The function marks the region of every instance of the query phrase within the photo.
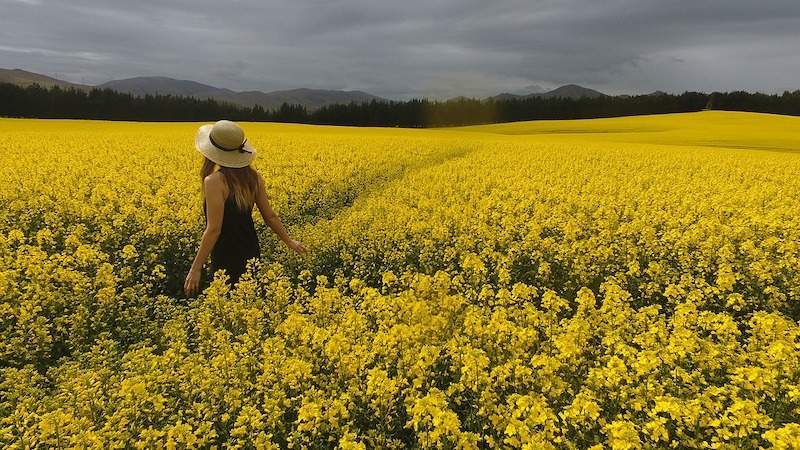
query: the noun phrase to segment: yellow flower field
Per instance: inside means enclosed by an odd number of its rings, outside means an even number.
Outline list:
[[[305,258],[289,251],[258,218],[262,256],[232,291],[218,275],[198,298],[187,299],[179,292],[203,231],[199,154],[192,147],[197,124],[0,119],[0,443],[5,448],[562,448],[800,448],[800,118],[761,114],[710,112],[593,120],[527,122],[446,129],[409,130],[242,123],[259,154],[254,165],[264,175],[273,206],[291,234],[311,250]]]

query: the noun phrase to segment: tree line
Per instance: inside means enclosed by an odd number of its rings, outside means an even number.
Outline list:
[[[213,121],[223,118],[240,121],[262,121],[333,125],[423,127],[467,125],[543,119],[574,119],[701,111],[706,109],[744,111],[800,115],[800,90],[775,94],[751,93],[742,91],[705,93],[699,92],[685,92],[681,94],[656,94],[572,99],[535,97],[502,99],[478,99],[462,98],[446,101],[415,99],[404,101],[373,101],[362,103],[336,104],[310,111],[302,105],[284,104],[275,109],[266,109],[259,105],[248,107],[207,99],[169,95],[153,95],[137,96],[108,89],[81,90],[54,86],[47,88],[34,84],[26,87],[0,82],[0,117],[92,119],[146,121]]]

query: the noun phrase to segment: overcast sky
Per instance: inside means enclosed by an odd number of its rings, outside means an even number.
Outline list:
[[[800,0],[303,0],[224,0],[0,0],[0,67],[24,69],[90,85],[121,78],[158,75],[192,80],[237,90],[269,90],[302,87],[363,90],[391,98],[493,95],[534,85],[550,88],[572,82],[613,94],[695,90],[755,90],[772,93],[800,88]]]

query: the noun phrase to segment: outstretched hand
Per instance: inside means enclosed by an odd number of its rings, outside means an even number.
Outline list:
[[[287,246],[296,251],[297,253],[302,254],[308,251],[307,250],[307,249],[303,243],[299,241],[292,239],[291,238],[287,244]]]

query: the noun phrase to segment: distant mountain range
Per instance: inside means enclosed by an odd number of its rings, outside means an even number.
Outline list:
[[[250,107],[260,105],[266,109],[277,109],[284,103],[303,105],[311,111],[327,105],[355,102],[359,103],[386,99],[361,91],[328,90],[304,88],[266,92],[258,91],[235,91],[188,80],[181,80],[165,77],[138,77],[111,81],[95,86],[68,82],[40,74],[18,69],[0,69],[0,82],[10,83],[26,87],[35,83],[45,87],[55,86],[85,90],[94,88],[109,89],[138,96],[161,94],[209,99]],[[487,99],[499,100],[516,99],[535,97],[548,98],[596,98],[607,96],[598,91],[573,84],[570,84],[548,91],[537,85],[528,86],[517,91],[500,94]]]
[[[362,91],[351,91],[312,89],[304,88],[266,92],[258,91],[235,91],[228,89],[216,87],[188,80],[180,80],[164,77],[138,77],[120,80],[115,80],[96,86],[100,88],[107,88],[120,92],[141,96],[148,94],[166,94],[204,99],[210,98],[219,101],[223,101],[249,107],[256,105],[260,105],[266,109],[274,109],[280,107],[282,103],[300,104],[311,110],[332,104],[356,102],[368,102],[372,100],[383,100],[382,98]]]
[[[56,85],[63,88],[73,87],[77,89],[86,90],[94,88],[109,89],[138,96],[161,94],[209,99],[245,106],[261,105],[264,109],[277,109],[284,103],[300,104],[312,111],[326,105],[355,102],[368,102],[372,100],[385,100],[380,97],[361,91],[310,89],[305,88],[267,92],[257,91],[243,91],[239,92],[187,80],[179,80],[166,77],[140,77],[111,81],[95,86],[76,84],[20,69],[0,69],[0,81],[25,86],[36,83],[44,87]]]

